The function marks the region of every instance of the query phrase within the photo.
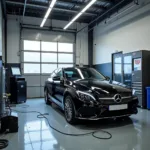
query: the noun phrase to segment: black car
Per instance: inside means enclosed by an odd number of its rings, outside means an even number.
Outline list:
[[[138,100],[136,96],[134,96],[134,91],[133,91],[122,84],[114,81],[110,81],[109,78],[104,76],[93,68],[77,67],[73,68],[56,69],[47,80],[45,83],[44,91],[45,95],[45,100],[46,104],[55,103],[64,110],[66,119],[69,123],[74,124],[78,119],[95,120],[107,118],[113,118],[130,116],[132,114],[137,114],[137,110]]]

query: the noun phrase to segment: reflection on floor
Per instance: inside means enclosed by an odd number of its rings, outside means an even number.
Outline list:
[[[49,113],[48,119],[53,126],[58,129],[64,132],[69,133],[83,133],[91,131],[98,129],[103,129],[110,132],[113,137],[109,140],[99,140],[92,137],[93,136],[73,137],[65,136],[58,133],[50,128],[49,127],[45,119],[38,119],[36,114],[22,114],[18,113],[19,121],[19,132],[14,134],[8,134],[3,137],[9,140],[9,146],[4,150],[101,150],[148,150],[150,145],[149,138],[150,140],[150,111],[139,109],[139,113],[130,117],[132,118],[126,121],[117,122],[112,120],[90,121],[85,121],[75,126],[69,125],[65,120],[63,114],[57,106],[53,105],[53,107],[49,106],[45,104],[43,99],[33,99],[26,102],[31,107],[25,108],[18,107],[14,109],[25,111],[35,110],[44,113]],[[97,135],[102,137],[107,136],[99,132]]]

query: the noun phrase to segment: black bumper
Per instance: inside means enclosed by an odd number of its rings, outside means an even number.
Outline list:
[[[75,116],[79,119],[96,120],[110,118],[115,118],[120,117],[129,116],[133,114],[137,114],[138,112],[137,108],[138,104],[138,100],[134,100],[132,101],[131,101],[127,103],[120,103],[123,104],[127,104],[128,106],[128,108],[123,110],[116,110],[110,111],[109,109],[109,105],[103,105],[91,106],[87,106],[85,105],[81,107],[77,110],[77,116]],[[115,105],[121,105],[119,104],[112,104]],[[110,105],[112,105],[111,103]]]

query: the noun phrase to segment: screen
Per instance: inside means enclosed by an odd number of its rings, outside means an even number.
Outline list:
[[[136,58],[138,59],[134,59],[134,71],[140,71],[141,69],[141,64],[142,64],[141,60],[142,62],[141,58]]]
[[[20,68],[18,67],[13,67],[11,68],[12,70],[12,74],[15,75],[21,75]]]

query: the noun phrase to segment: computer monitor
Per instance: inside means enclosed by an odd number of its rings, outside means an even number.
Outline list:
[[[12,75],[21,75],[20,68],[18,67],[11,67],[12,73]]]

